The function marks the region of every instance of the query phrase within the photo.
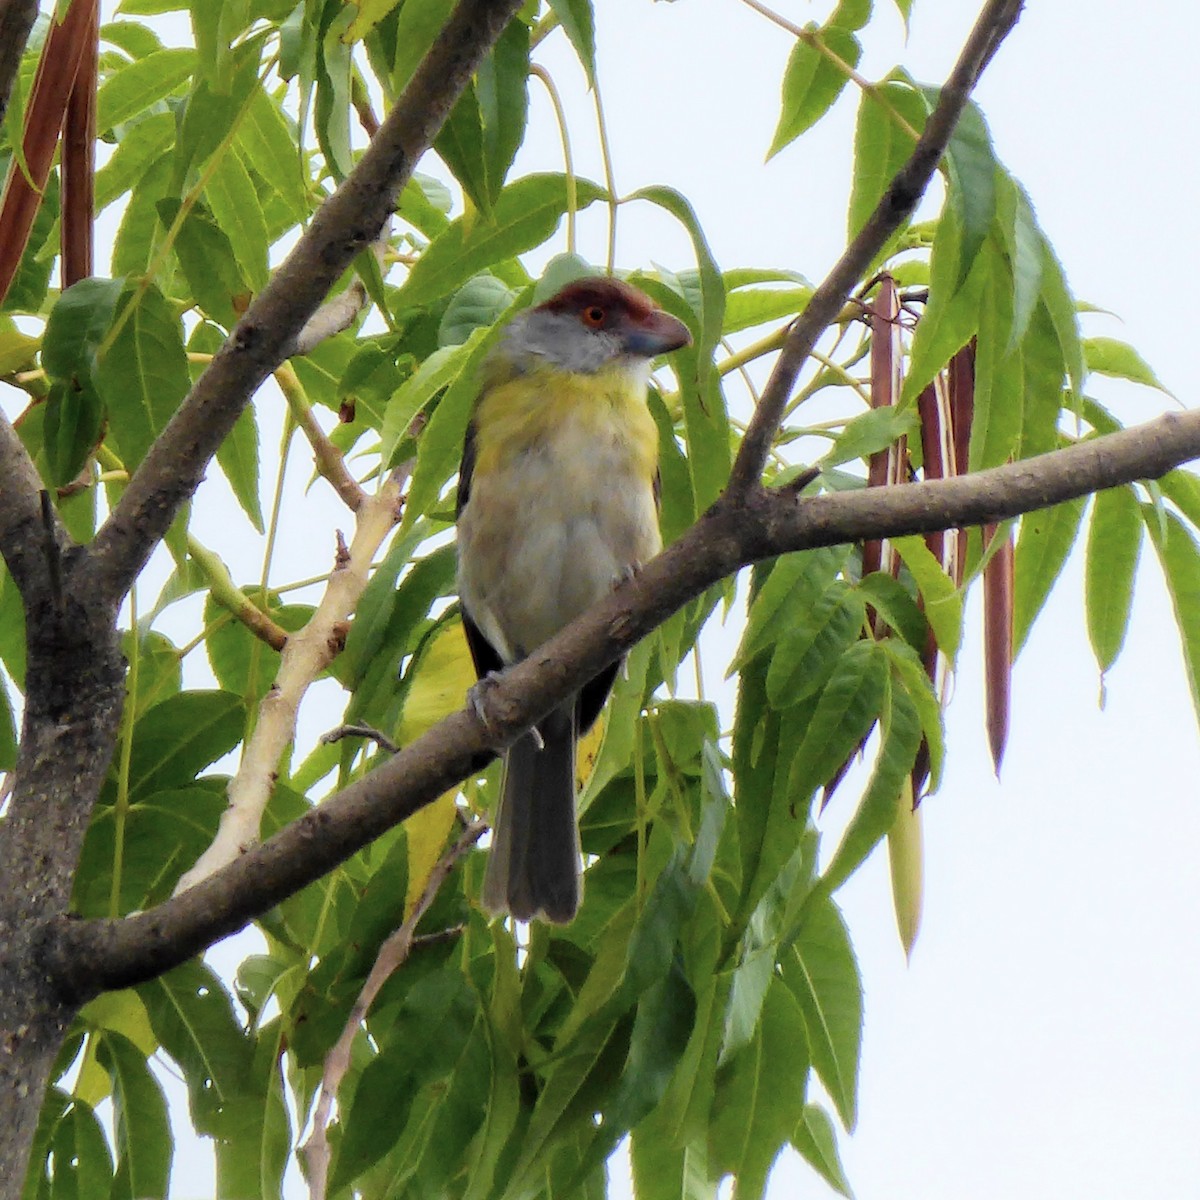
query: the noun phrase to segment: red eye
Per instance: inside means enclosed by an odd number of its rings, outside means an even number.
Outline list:
[[[604,325],[606,316],[605,310],[599,306],[594,305],[586,308],[582,311],[581,317],[585,325],[596,329],[600,328]]]

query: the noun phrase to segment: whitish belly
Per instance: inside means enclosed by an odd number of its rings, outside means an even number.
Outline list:
[[[505,661],[514,662],[548,639],[613,588],[630,571],[656,554],[661,546],[652,486],[630,451],[615,437],[568,431],[512,457],[498,472],[472,481],[470,499],[459,520],[459,591],[468,612]]]

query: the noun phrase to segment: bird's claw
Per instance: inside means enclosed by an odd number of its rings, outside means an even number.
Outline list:
[[[486,693],[497,685],[501,678],[501,672],[491,670],[467,691],[467,704],[490,738],[496,739],[496,731],[486,711],[485,700]],[[537,726],[532,726],[528,732],[533,739],[539,751],[545,749],[545,742]]]

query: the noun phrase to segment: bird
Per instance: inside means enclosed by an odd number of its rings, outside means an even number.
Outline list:
[[[457,496],[457,583],[467,643],[482,687],[500,671],[522,660],[635,572],[662,548],[658,517],[658,433],[646,399],[653,359],[692,343],[689,328],[638,289],[614,277],[596,276],[576,280],[511,320],[481,364],[480,388],[466,432]],[[581,854],[576,811],[576,743],[601,712],[620,667],[612,664],[512,744],[505,753],[502,783],[482,892],[482,905],[489,914],[565,925],[573,919],[581,901]]]

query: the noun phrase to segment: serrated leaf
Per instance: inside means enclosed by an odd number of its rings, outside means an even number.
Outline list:
[[[1152,506],[1143,506],[1143,514],[1147,529],[1158,553],[1170,594],[1184,654],[1184,663],[1194,706],[1200,720],[1200,551],[1192,535],[1175,514],[1166,513],[1162,524]]]
[[[153,113],[129,127],[106,163],[97,171],[95,179],[95,211],[97,215],[105,208],[139,183],[151,166],[168,152],[176,137],[176,123],[172,112]]]
[[[865,92],[860,102],[854,141],[854,168],[848,214],[848,240],[856,237],[882,198],[897,173],[911,154],[915,142],[910,129],[919,134],[924,127],[926,108],[922,97],[910,85],[896,81],[887,81],[875,92]],[[895,117],[899,115],[910,128],[906,130]],[[895,237],[888,242],[889,247],[894,244]]]
[[[781,114],[767,156],[768,160],[818,122],[829,110],[849,81],[847,72],[809,40],[798,39],[789,56],[782,84]],[[858,66],[862,52],[861,42],[849,30],[831,22],[822,28],[810,23],[805,29],[852,69]]]
[[[857,587],[857,591],[885,622],[909,645],[919,651],[924,648],[928,625],[926,618],[905,586],[886,572],[873,572],[862,578]]]
[[[74,382],[56,380],[52,385],[44,406],[44,444],[50,479],[58,487],[65,487],[77,478],[100,439],[103,426],[104,405],[89,376]]]
[[[990,265],[988,254],[977,255],[972,270],[960,287],[956,282],[956,272],[961,253],[962,233],[961,221],[953,207],[947,206],[938,223],[931,251],[929,300],[914,335],[900,402],[902,408],[912,404],[957,351],[969,341],[979,328],[982,292]]]
[[[196,67],[197,57],[194,50],[187,48],[171,48],[157,51],[128,65],[105,80],[97,95],[97,133],[105,133],[149,109],[157,102],[172,94],[190,79]]]
[[[914,578],[923,601],[923,610],[940,648],[952,663],[955,659],[961,638],[962,616],[962,596],[925,543],[924,538],[915,535],[891,539],[891,543]]]
[[[538,246],[550,237],[568,206],[567,177],[557,174],[529,175],[504,187],[488,218],[475,214],[452,221],[443,233],[432,240],[393,299],[394,311],[428,305],[460,288],[472,276],[498,263]],[[584,179],[576,179],[576,198],[580,210],[603,196],[603,189]]]
[[[889,682],[880,711],[881,741],[873,771],[862,799],[821,879],[818,895],[836,890],[851,875],[894,824],[902,791],[915,761],[922,737],[921,720],[915,703],[904,687]]]
[[[254,169],[286,204],[290,216],[297,221],[308,212],[307,191],[300,152],[292,130],[278,107],[261,86],[256,84],[244,109],[244,115],[237,131],[237,145]]]
[[[461,459],[466,429],[478,389],[476,373],[483,358],[499,336],[503,326],[499,323],[490,329],[477,329],[461,348],[461,362],[458,371],[439,402],[419,439],[418,454],[400,531],[407,532],[419,517],[426,515]]]
[[[806,1104],[802,1118],[792,1135],[792,1145],[804,1159],[839,1194],[852,1200],[853,1194],[838,1155],[834,1127],[829,1115],[817,1105]]]
[[[723,333],[729,334],[796,315],[804,309],[811,298],[812,290],[809,286],[784,288],[742,288],[728,292],[725,303]]]
[[[247,406],[238,417],[230,433],[218,448],[216,457],[219,465],[240,505],[257,531],[263,534],[264,525],[259,492],[259,452],[258,429],[253,406]]]
[[[774,980],[765,1001],[760,1035],[725,1067],[717,1082],[717,1096],[709,1138],[709,1169],[714,1177],[731,1172],[736,1178],[735,1200],[756,1200],[763,1195],[769,1170],[782,1146],[787,1143],[804,1110],[805,1084],[809,1060],[803,1035],[803,1018],[794,996],[780,979]]]
[[[1013,282],[1012,325],[1006,350],[1011,350],[1022,341],[1040,296],[1043,267],[1041,251],[1041,235],[1032,206],[1023,188],[1002,169],[998,173],[997,222],[1004,240]]]
[[[919,419],[914,408],[901,409],[891,405],[886,405],[861,414],[848,421],[831,449],[818,461],[823,470],[854,460],[866,458],[889,447],[900,438],[916,433]]]
[[[865,615],[862,599],[845,584],[828,589],[810,609],[793,611],[788,630],[777,642],[768,667],[766,682],[768,699],[774,708],[783,708],[798,703],[822,688],[842,656],[860,635]]]
[[[1022,515],[1015,553],[1014,578],[1014,620],[1013,633],[1014,659],[1024,645],[1031,629],[1064,565],[1077,536],[1087,498],[1078,498],[1050,508]]]
[[[243,278],[251,291],[260,291],[269,278],[267,229],[256,188],[237,154],[222,154],[210,174],[205,190],[205,198],[217,223],[227,237]]]
[[[52,1144],[54,1160],[54,1200],[71,1198],[108,1195],[113,1181],[114,1166],[103,1127],[90,1106],[75,1095],[55,1131]]]
[[[166,1200],[172,1156],[172,1141],[165,1099],[141,1052],[119,1033],[109,1032],[104,1035],[98,1052],[101,1063],[112,1075],[115,1113],[115,1143],[118,1155],[115,1179],[110,1194],[111,1200]]]
[[[143,292],[102,360],[97,376],[97,387],[108,408],[111,425],[127,469],[132,472],[143,460],[153,442],[182,402],[190,387],[182,327],[176,307],[167,300],[153,283]],[[124,304],[135,300],[131,288],[124,293]]]
[[[1094,498],[1088,536],[1085,575],[1085,606],[1089,638],[1101,672],[1107,671],[1119,655],[1127,630],[1133,593],[1134,579],[1141,546],[1143,525],[1139,500],[1131,487],[1119,487],[1098,492]]]
[[[791,955],[783,960],[783,977],[799,1004],[803,1015],[809,1049],[816,1072],[829,1093],[847,1130],[852,1130],[856,1122],[858,1073],[861,1047],[863,1011],[862,982],[845,923],[833,901],[825,896],[810,906]]]
[[[1168,395],[1173,395],[1161,382],[1139,353],[1129,344],[1120,340],[1106,337],[1087,338],[1082,343],[1087,370],[1093,372],[1138,383],[1161,391]]]
[[[804,812],[815,790],[828,781],[858,746],[879,715],[886,698],[886,662],[882,651],[872,640],[857,641],[841,655],[820,694],[815,709],[792,761],[788,778],[788,790],[793,810]]]
[[[949,181],[948,200],[957,212],[962,235],[952,290],[957,291],[971,271],[976,256],[988,237],[996,212],[996,177],[998,168],[989,131],[980,109],[973,101],[968,101],[958,119],[942,160]],[[931,114],[938,101],[941,89],[923,88]]]
[[[42,342],[42,366],[52,379],[67,380],[89,376],[94,369],[96,352],[109,328],[124,285],[123,280],[89,277],[74,284],[61,294],[49,314]]]

